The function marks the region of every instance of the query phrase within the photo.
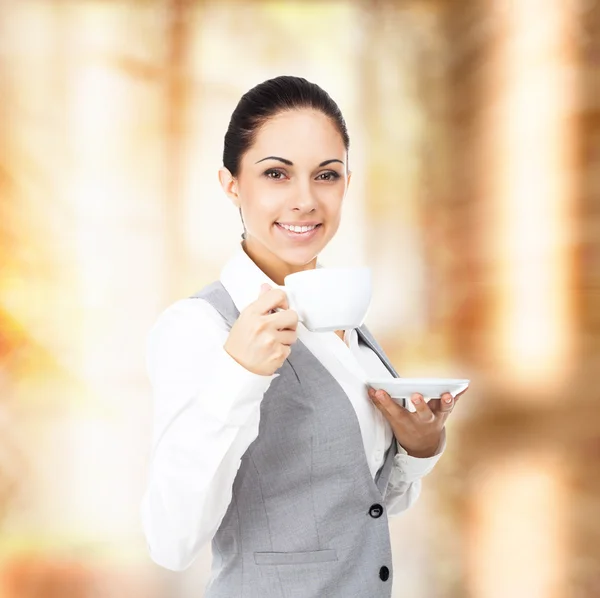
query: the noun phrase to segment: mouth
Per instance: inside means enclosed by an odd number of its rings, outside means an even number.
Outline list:
[[[289,239],[302,240],[308,240],[314,237],[322,227],[322,222],[315,225],[307,226],[293,226],[283,225],[275,221],[276,228]]]

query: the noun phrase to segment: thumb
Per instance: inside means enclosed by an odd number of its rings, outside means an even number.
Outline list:
[[[267,283],[262,283],[260,289],[259,297],[260,296],[269,291],[272,287]]]

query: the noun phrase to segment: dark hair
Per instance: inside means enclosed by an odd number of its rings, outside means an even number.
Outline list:
[[[244,94],[238,103],[231,117],[224,141],[223,164],[234,176],[238,176],[241,158],[253,143],[258,129],[270,118],[284,111],[303,108],[312,108],[320,111],[332,120],[342,137],[346,150],[349,150],[349,138],[345,121],[337,104],[321,87],[300,77],[290,76],[279,76],[259,84]]]

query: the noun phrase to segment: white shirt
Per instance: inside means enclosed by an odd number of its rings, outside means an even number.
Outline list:
[[[246,370],[222,348],[229,334],[229,327],[220,314],[207,301],[197,298],[185,298],[172,303],[160,315],[148,333],[146,363],[154,400],[152,450],[148,463],[148,479],[140,510],[141,520],[151,559],[169,570],[183,570],[190,566],[204,544],[213,538],[231,501],[233,483],[244,453],[258,435],[261,401],[273,379],[280,374],[259,375]],[[373,377],[392,377],[375,352],[360,341],[355,329],[345,332],[343,341],[333,332],[311,332],[298,322],[297,337],[321,362],[342,387],[355,409],[360,426],[366,457],[373,477],[383,463],[384,453],[394,439],[390,425],[367,395],[365,384],[351,372],[364,372]],[[421,478],[431,471],[445,448],[445,430],[437,454],[428,458],[411,457],[399,444],[386,495],[387,515],[398,514],[407,509],[417,500],[421,490]],[[240,312],[258,298],[262,282],[274,284],[246,253],[241,244],[222,269],[220,279]]]

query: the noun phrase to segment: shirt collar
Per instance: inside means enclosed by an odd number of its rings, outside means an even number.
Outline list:
[[[221,282],[231,297],[236,307],[240,312],[259,297],[261,283],[267,283],[272,286],[277,285],[258,266],[245,251],[241,240],[234,253],[221,269],[220,278]],[[324,266],[317,260],[316,268],[321,268]]]

